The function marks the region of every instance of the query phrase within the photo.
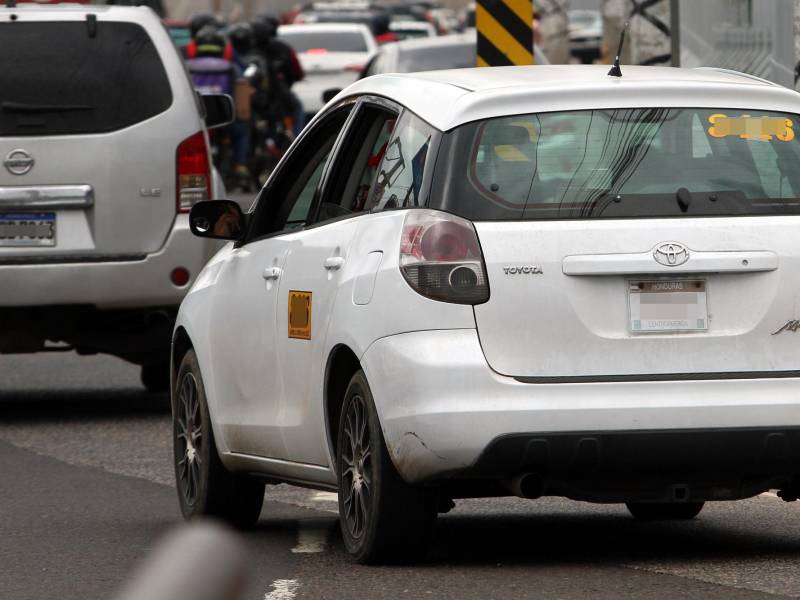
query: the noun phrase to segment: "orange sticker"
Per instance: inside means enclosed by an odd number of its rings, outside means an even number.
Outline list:
[[[712,125],[708,129],[708,135],[717,138],[723,138],[731,136],[737,136],[743,139],[753,140],[770,141],[776,138],[781,141],[788,142],[794,139],[795,135],[792,120],[784,117],[778,117],[742,115],[738,117],[729,117],[724,114],[713,114],[707,120]]]
[[[288,337],[290,338],[311,340],[312,308],[312,293],[303,291],[289,291],[288,302]]]

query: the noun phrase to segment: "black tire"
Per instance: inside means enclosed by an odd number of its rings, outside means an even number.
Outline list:
[[[396,470],[387,451],[371,392],[363,371],[358,371],[352,378],[345,393],[340,415],[336,456],[340,522],[345,547],[356,562],[363,564],[410,562],[422,559],[427,552],[436,516],[436,496],[427,489],[406,484]]]
[[[645,521],[670,520],[691,520],[699,514],[704,506],[704,502],[661,503],[646,503],[627,503],[626,506],[635,519]]]
[[[190,348],[181,361],[172,398],[174,463],[178,495],[181,511],[185,519],[189,520],[202,517],[214,517],[240,529],[250,528],[258,521],[264,498],[264,483],[249,477],[228,472],[220,460],[212,431],[204,388],[195,352]]]
[[[168,393],[170,389],[170,370],[169,359],[165,358],[163,362],[147,364],[141,366],[140,378],[142,383],[149,393]]]

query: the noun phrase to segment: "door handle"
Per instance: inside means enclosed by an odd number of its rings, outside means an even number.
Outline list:
[[[280,277],[281,269],[277,267],[268,267],[270,268],[265,268],[262,274],[263,278],[268,281],[272,280],[276,280]]]
[[[324,267],[326,270],[333,271],[340,269],[344,265],[345,261],[344,257],[335,256],[327,258],[324,262]]]

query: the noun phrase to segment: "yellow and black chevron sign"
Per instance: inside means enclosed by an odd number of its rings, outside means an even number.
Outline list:
[[[534,63],[532,26],[533,20],[533,9],[532,0],[478,0],[476,8],[477,46],[477,66],[488,66],[529,65]]]

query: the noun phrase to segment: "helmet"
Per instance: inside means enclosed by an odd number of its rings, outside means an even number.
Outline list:
[[[216,19],[212,14],[205,13],[201,13],[193,16],[190,21],[190,27],[191,37],[195,39],[200,30],[207,26],[212,26],[217,27],[218,23]]]
[[[372,22],[373,35],[381,35],[389,32],[390,26],[390,18],[388,14],[384,12],[379,12],[374,15]]]
[[[197,45],[197,57],[217,57],[222,58],[225,53],[226,40],[222,34],[217,30],[215,26],[207,25],[199,31],[195,37]]]
[[[246,55],[252,50],[253,42],[253,31],[251,26],[247,23],[239,23],[232,26],[228,31],[228,36],[234,48],[239,55]]]
[[[252,23],[252,29],[255,40],[258,45],[264,45],[276,37],[278,28],[280,24],[280,20],[272,14],[262,14],[255,19]]]

